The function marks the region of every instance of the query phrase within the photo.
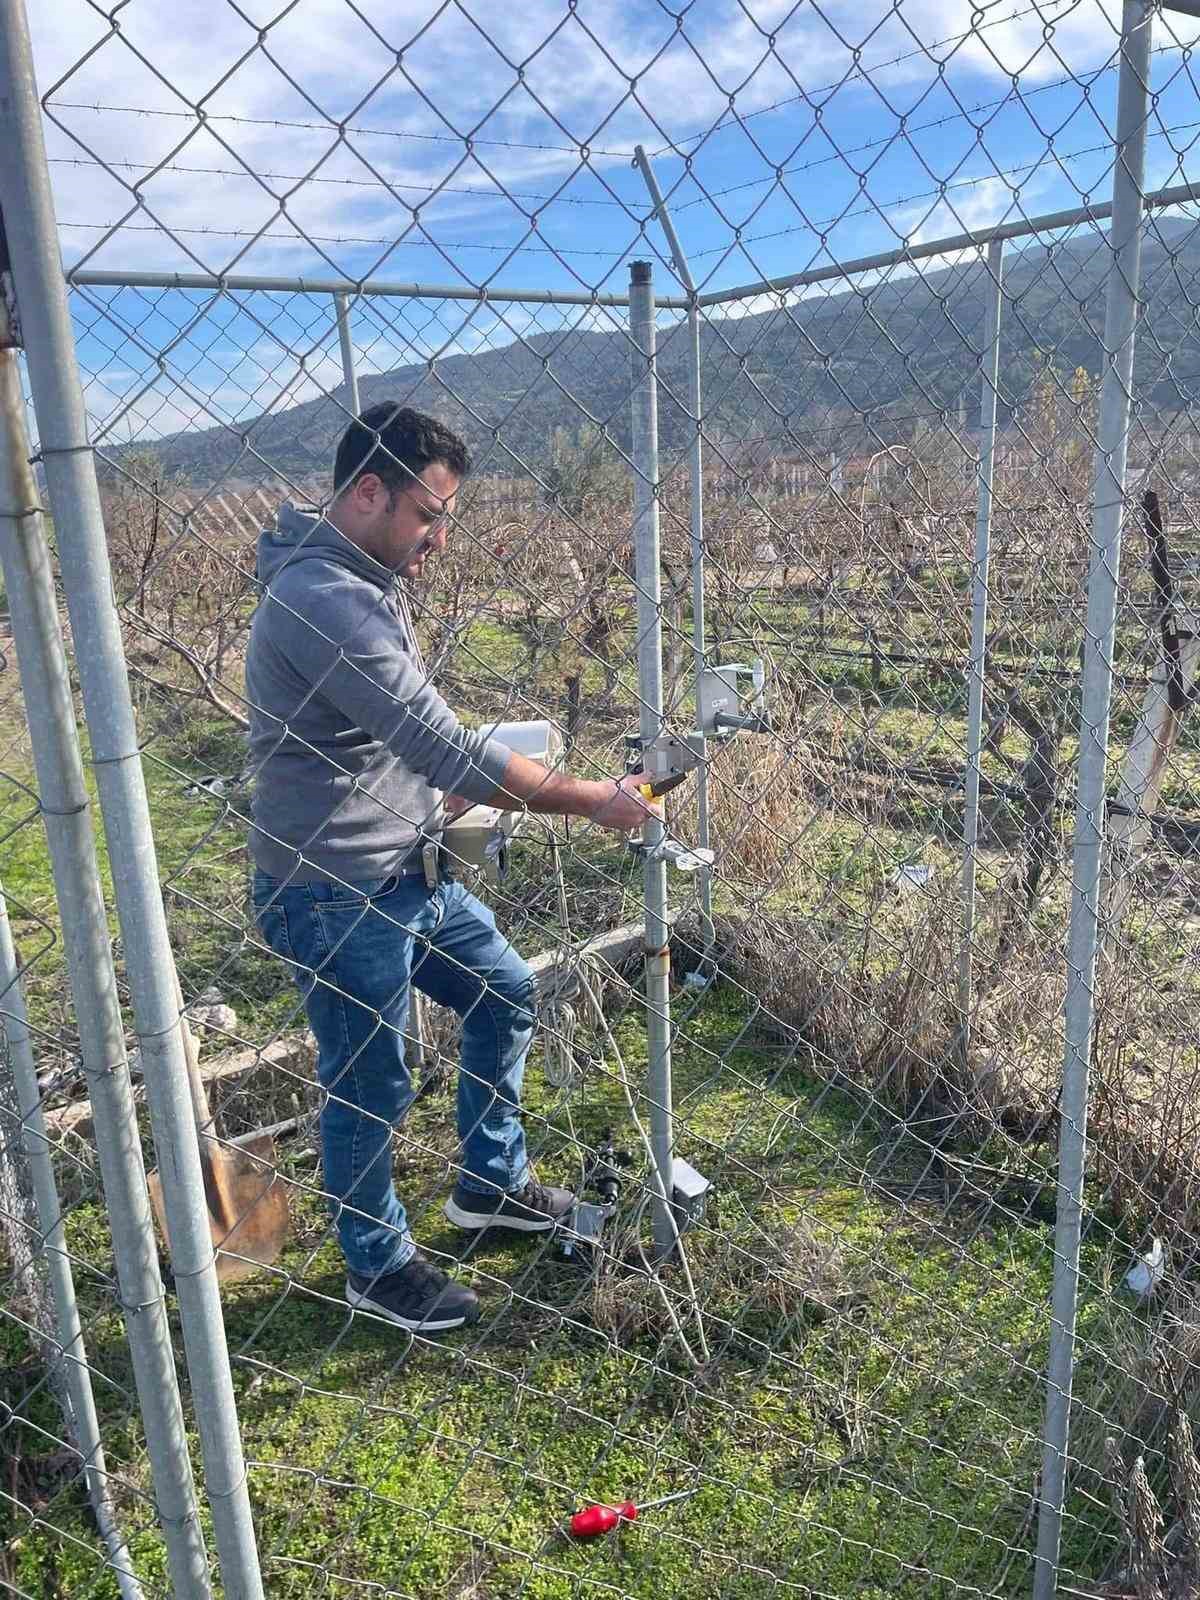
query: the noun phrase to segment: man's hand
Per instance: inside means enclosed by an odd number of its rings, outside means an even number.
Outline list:
[[[661,819],[663,814],[661,803],[644,799],[639,790],[653,781],[647,773],[639,772],[608,783],[602,781],[595,786],[601,791],[599,802],[590,814],[592,820],[602,827],[625,833],[641,828],[649,816]]]
[[[443,799],[443,807],[447,820],[455,818],[472,808],[476,803],[468,800],[461,796],[453,794],[444,794]]]

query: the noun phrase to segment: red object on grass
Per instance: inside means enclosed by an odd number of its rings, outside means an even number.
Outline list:
[[[588,1506],[572,1515],[569,1525],[571,1534],[577,1538],[591,1538],[610,1532],[622,1521],[631,1522],[637,1518],[638,1508],[632,1501],[626,1500],[614,1505],[597,1504]]]
[[[583,1539],[597,1537],[612,1531],[621,1523],[635,1521],[639,1515],[639,1507],[629,1499],[612,1504],[593,1504],[585,1507],[571,1516],[568,1524],[570,1532],[574,1537]],[[687,1498],[699,1491],[697,1487],[676,1492],[645,1503],[640,1510],[644,1511]]]

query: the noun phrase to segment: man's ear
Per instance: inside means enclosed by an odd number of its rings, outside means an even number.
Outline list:
[[[353,492],[363,509],[372,510],[377,508],[381,496],[387,493],[381,477],[373,473],[365,472],[353,484]]]

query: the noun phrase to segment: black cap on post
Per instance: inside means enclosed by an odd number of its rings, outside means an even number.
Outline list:
[[[648,283],[652,280],[652,263],[648,261],[635,261],[631,262],[631,284],[638,285]]]

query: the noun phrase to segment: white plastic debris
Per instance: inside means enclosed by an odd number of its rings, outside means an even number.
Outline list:
[[[1141,1296],[1149,1295],[1161,1282],[1165,1274],[1165,1254],[1162,1240],[1156,1237],[1152,1241],[1150,1247],[1134,1264],[1127,1273],[1124,1280],[1127,1288]]]
[[[925,887],[932,877],[932,869],[929,865],[921,863],[912,863],[899,866],[889,880],[893,885],[903,890]]]

